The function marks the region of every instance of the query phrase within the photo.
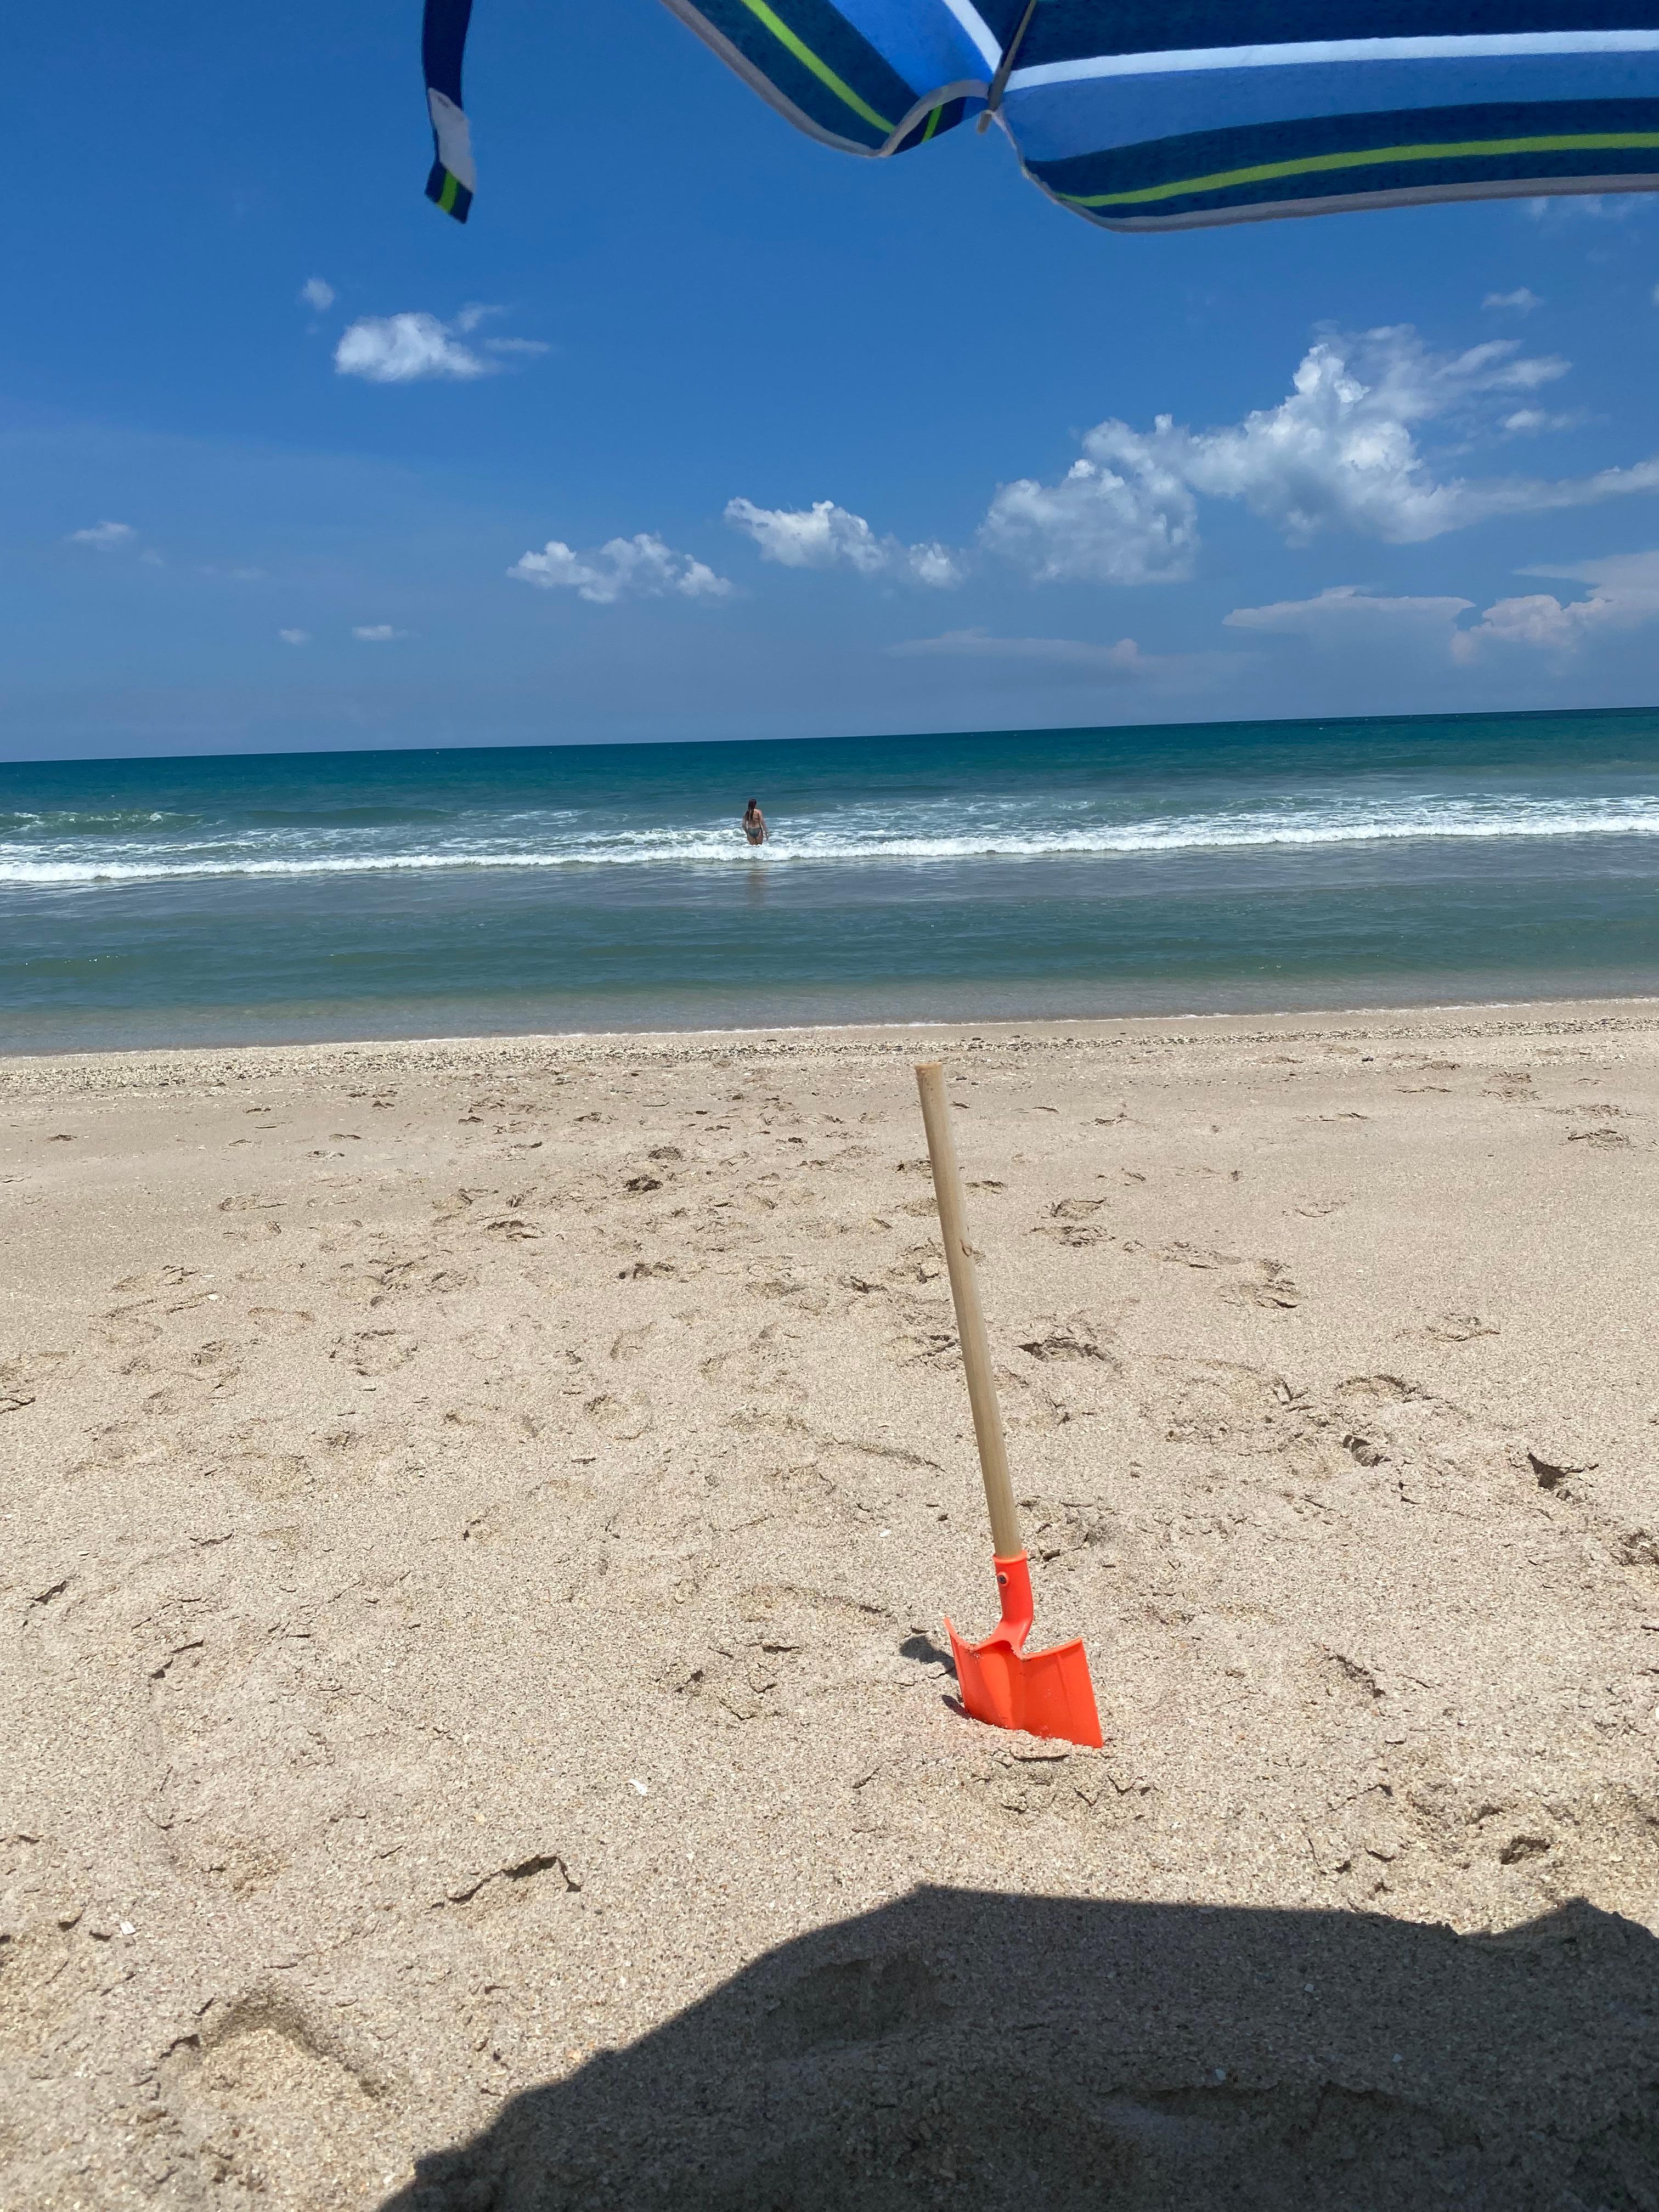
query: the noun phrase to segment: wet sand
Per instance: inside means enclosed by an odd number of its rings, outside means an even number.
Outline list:
[[[267,2208],[994,2203],[1639,2205],[1658,2201],[1659,1362],[1652,1317],[1659,1162],[1659,1004],[1646,1002],[1401,1013],[149,1053],[0,1062],[0,2195],[15,2207]],[[953,1707],[942,1616],[982,1633],[995,1617],[988,1537],[910,1064],[945,1060],[1044,1639],[1085,1637],[1108,1741],[1070,1753],[981,1729]]]

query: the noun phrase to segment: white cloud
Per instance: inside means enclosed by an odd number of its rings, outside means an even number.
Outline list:
[[[1581,640],[1584,626],[1584,608],[1577,603],[1562,604],[1552,595],[1541,594],[1515,597],[1498,602],[1486,611],[1480,623],[1452,641],[1455,658],[1472,660],[1485,645],[1495,642],[1571,649]]]
[[[475,346],[466,343],[486,320],[507,312],[499,306],[475,302],[464,306],[448,323],[426,312],[404,313],[383,318],[362,318],[349,325],[336,347],[334,359],[337,373],[387,385],[427,380],[468,381],[501,373],[511,359],[529,359],[554,350],[545,342],[514,337],[485,337]]]
[[[111,550],[131,544],[137,534],[133,526],[104,519],[94,526],[69,532],[69,542],[85,544],[100,550]]]
[[[1475,604],[1462,597],[1387,595],[1353,586],[1332,586],[1310,599],[1236,609],[1223,618],[1226,627],[1304,637],[1317,648],[1349,652],[1379,647],[1406,653],[1433,647],[1467,665],[1492,648],[1518,647],[1560,654],[1571,653],[1592,637],[1634,630],[1659,622],[1659,550],[1613,556],[1565,568],[1534,568],[1521,572],[1528,575],[1561,576],[1590,586],[1586,598],[1565,599],[1543,592],[1498,599],[1473,624],[1462,623]]]
[[[379,643],[392,641],[404,638],[408,634],[387,623],[354,626],[352,635],[360,641]]]
[[[1152,441],[1138,441],[1133,456],[1116,453],[1116,432],[1134,439],[1125,425],[1108,422],[1090,434],[1084,442],[1093,458],[1079,460],[1054,486],[1024,478],[1000,488],[981,529],[987,547],[1025,568],[1035,581],[1085,580],[1123,585],[1182,580],[1192,574],[1199,543],[1196,501],[1178,472],[1158,463]],[[1154,439],[1171,431],[1171,417],[1158,417]],[[1121,457],[1129,463],[1124,469],[1112,465]]]
[[[1060,686],[1100,684],[1145,686],[1162,695],[1208,692],[1224,681],[1236,681],[1240,670],[1255,660],[1255,654],[1236,651],[1163,654],[1144,652],[1134,639],[1126,636],[1112,643],[1059,637],[997,635],[978,627],[898,642],[886,648],[890,657],[974,663],[975,682],[993,683],[1000,669],[1015,683],[1049,682]]]
[[[1050,665],[1074,666],[1106,673],[1130,674],[1144,671],[1150,664],[1133,639],[1126,637],[1109,646],[1085,641],[994,635],[979,628],[947,632],[936,637],[907,641],[887,648],[893,656],[1036,661]]]
[[[843,564],[867,575],[888,566],[890,556],[866,520],[826,499],[804,509],[763,509],[745,498],[733,497],[724,510],[727,521],[746,532],[759,547],[763,558],[786,567],[824,568]]]
[[[1511,310],[1522,313],[1529,313],[1543,304],[1541,298],[1527,287],[1523,286],[1508,293],[1489,292],[1481,301],[1483,309]]]
[[[337,373],[389,385],[423,380],[471,380],[493,373],[494,365],[457,340],[451,327],[428,313],[416,311],[380,318],[362,318],[349,325],[341,337],[333,354]]]
[[[1407,644],[1426,634],[1445,633],[1474,604],[1464,598],[1447,596],[1394,596],[1370,592],[1360,586],[1331,586],[1310,599],[1236,609],[1224,617],[1224,627],[1306,637],[1317,646],[1348,649],[1370,645]]]
[[[1111,418],[1084,436],[1085,457],[1054,485],[1024,479],[1000,489],[981,526],[981,541],[1042,581],[1079,580],[1125,584],[1179,580],[1192,574],[1199,545],[1198,498],[1237,501],[1273,525],[1295,545],[1334,528],[1393,544],[1417,543],[1498,516],[1584,506],[1623,495],[1659,491],[1659,459],[1557,482],[1508,477],[1476,480],[1440,475],[1419,443],[1419,427],[1439,421],[1466,434],[1493,431],[1506,419],[1517,433],[1563,422],[1514,404],[1565,374],[1570,365],[1556,357],[1522,356],[1514,340],[1492,341],[1455,355],[1432,354],[1409,327],[1317,342],[1297,366],[1291,393],[1276,406],[1253,411],[1237,424],[1194,432],[1162,415],[1147,433]]]
[[[953,586],[962,580],[962,570],[955,556],[939,541],[926,541],[902,549],[903,565],[915,580],[934,588],[946,588]]]
[[[302,285],[298,295],[299,301],[319,313],[325,312],[333,305],[337,295],[333,288],[322,277],[313,276]]]
[[[507,573],[512,578],[547,589],[574,589],[582,599],[596,605],[612,605],[629,596],[658,597],[671,593],[693,599],[727,597],[733,586],[695,556],[674,552],[655,533],[640,532],[630,538],[615,538],[592,554],[579,555],[562,541],[549,540],[542,551],[526,551]]]
[[[1434,353],[1409,326],[1388,326],[1355,336],[1324,337],[1306,350],[1284,399],[1228,425],[1194,430],[1163,414],[1145,431],[1109,417],[1083,436],[1083,455],[1055,482],[1021,477],[998,489],[977,533],[981,547],[1014,563],[1035,582],[1079,581],[1126,586],[1187,580],[1197,568],[1201,502],[1222,500],[1244,507],[1298,546],[1334,530],[1393,544],[1417,544],[1493,519],[1594,505],[1620,496],[1659,493],[1659,457],[1570,478],[1455,474],[1449,463],[1475,448],[1576,427],[1583,417],[1545,408],[1538,396],[1568,374],[1571,364],[1554,355],[1528,355],[1515,338],[1491,340],[1455,353]],[[940,587],[963,580],[964,557],[935,540],[907,546],[830,499],[797,508],[767,508],[735,496],[724,512],[772,563],[794,568],[847,568],[866,577],[901,575]],[[1520,313],[1542,302],[1524,286],[1486,303]]]
[[[1579,218],[1620,222],[1629,220],[1638,210],[1637,196],[1630,193],[1602,194],[1569,193],[1529,198],[1522,204],[1527,215],[1536,222],[1560,228]]]
[[[1588,598],[1565,600],[1547,593],[1521,595],[1498,601],[1485,611],[1479,623],[1455,635],[1451,648],[1455,658],[1468,662],[1492,646],[1515,646],[1570,653],[1592,635],[1635,629],[1659,620],[1659,551],[1609,557],[1565,568],[1530,569],[1522,573],[1561,576],[1591,586]]]
[[[277,634],[280,640],[291,647],[298,647],[305,645],[311,641],[311,634],[302,629],[281,629]]]
[[[865,576],[884,573],[907,574],[914,580],[939,589],[959,582],[962,572],[955,557],[942,544],[933,540],[907,546],[892,536],[878,537],[866,519],[826,499],[800,509],[766,509],[743,497],[733,497],[725,507],[726,520],[751,537],[764,559],[788,568],[823,569],[845,566]]]

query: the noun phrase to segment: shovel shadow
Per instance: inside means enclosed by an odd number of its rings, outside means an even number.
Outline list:
[[[779,1947],[629,2048],[601,2054],[568,2079],[519,2094],[471,2142],[428,2154],[382,2212],[866,2212],[951,2206],[981,2212],[1208,2212],[1224,2207],[1271,2212],[1651,2212],[1659,2197],[1659,1945],[1646,1929],[1581,1903],[1496,1938],[1363,1914],[1083,1900],[931,1888]]]
[[[957,1678],[954,1656],[948,1648],[939,1646],[926,1632],[915,1632],[898,1646],[901,1656],[939,1667],[954,1686],[942,1693],[940,1702],[956,1717],[965,1719],[970,1717],[956,1686]]]

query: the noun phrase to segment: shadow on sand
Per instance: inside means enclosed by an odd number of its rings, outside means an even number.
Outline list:
[[[1243,2207],[1348,2212],[1452,2206],[1486,2212],[1654,2212],[1659,2206],[1659,1943],[1643,1928],[1580,1903],[1496,1938],[1359,1914],[1093,1902],[924,1888],[890,1905],[782,1945],[634,2046],[602,2054],[567,2080],[520,2094],[471,2143],[424,2157],[387,2212],[829,2212],[954,2205],[973,2211]]]

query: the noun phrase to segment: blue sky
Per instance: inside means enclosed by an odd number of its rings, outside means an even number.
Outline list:
[[[0,345],[0,756],[15,758],[374,745],[808,735],[1653,701],[1659,633],[1659,221],[1649,200],[1486,204],[1126,238],[1070,218],[1024,183],[1000,134],[966,131],[887,164],[837,155],[791,131],[653,0],[603,8],[478,0],[467,71],[480,197],[465,230],[428,206],[417,0],[295,1],[278,16],[185,1],[163,12],[68,0],[14,26],[9,173],[11,310]]]

